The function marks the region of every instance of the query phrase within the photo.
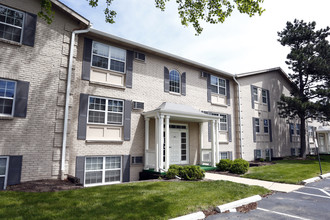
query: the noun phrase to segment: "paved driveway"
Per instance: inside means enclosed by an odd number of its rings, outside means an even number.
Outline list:
[[[234,219],[289,219],[301,219],[330,220],[330,179],[325,179],[317,182],[308,184],[304,187],[290,193],[275,193],[267,198],[263,198],[258,204],[258,208],[247,213],[226,213],[209,216],[206,220]]]

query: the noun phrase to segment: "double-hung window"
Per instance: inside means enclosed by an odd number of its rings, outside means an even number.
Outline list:
[[[268,119],[264,119],[263,122],[264,120],[264,133],[269,133],[269,126]]]
[[[255,118],[255,127],[256,133],[260,133],[260,129],[259,118]]]
[[[180,77],[181,79],[180,73],[176,70],[171,70],[169,74],[169,91],[172,92],[176,93],[180,93]]]
[[[211,90],[214,94],[215,93],[223,95],[226,95],[226,80],[212,75],[211,76],[210,82],[211,86]]]
[[[123,113],[124,105],[122,100],[109,99],[90,96],[89,98],[88,119],[88,123],[104,124],[121,125],[123,124]]]
[[[2,5],[0,5],[0,38],[12,41],[19,43],[21,43],[22,39],[23,30],[24,18],[24,13],[13,9],[11,9]]]
[[[8,165],[9,157],[4,157],[0,156],[0,190],[4,190],[5,189],[7,184],[6,185],[7,179]]]
[[[228,126],[227,115],[224,114],[220,114],[220,131],[226,131],[228,130]]]
[[[300,135],[300,124],[296,124],[296,134],[299,135]]]
[[[16,83],[17,82],[8,80],[0,79],[0,116],[13,116],[15,100],[15,98]]]
[[[85,166],[85,185],[100,184],[112,183],[121,182],[121,157],[119,156],[106,156],[104,157],[86,157]]]
[[[262,102],[265,104],[267,104],[267,94],[266,90],[262,90]]]
[[[293,135],[294,135],[294,124],[290,124],[290,134]]]
[[[126,55],[126,50],[104,44],[97,42],[93,41],[92,58],[92,66],[98,67],[122,73],[125,73]]]
[[[257,87],[253,87],[253,95],[254,101],[258,101],[258,88]]]
[[[220,160],[223,159],[229,159],[228,152],[220,152]]]

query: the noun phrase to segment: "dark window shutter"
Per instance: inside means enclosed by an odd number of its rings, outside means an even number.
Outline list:
[[[125,141],[129,141],[130,140],[131,130],[131,118],[132,104],[130,100],[125,100],[124,107],[124,139]]]
[[[269,90],[266,90],[267,99],[268,105],[268,112],[270,112],[271,111],[270,106],[270,99]]]
[[[0,177],[0,191],[4,190],[4,187],[5,177]]]
[[[133,70],[133,66],[134,52],[129,50],[127,50],[126,61],[126,87],[128,88],[132,88],[132,84]]]
[[[92,45],[93,41],[92,40],[88,38],[84,38],[84,48],[83,53],[82,70],[82,80],[90,80],[91,60],[92,52]]]
[[[186,72],[183,72],[181,76],[181,94],[185,96],[186,94]]]
[[[130,180],[130,155],[124,155],[123,158],[123,163],[122,163],[123,165],[122,169],[123,175],[122,181],[125,182],[129,182]]]
[[[16,87],[15,106],[14,113],[14,117],[20,117],[25,118],[27,113],[28,96],[29,90],[29,82],[21,81],[17,81]]]
[[[211,102],[211,77],[209,73],[207,76],[207,102]]]
[[[85,166],[85,156],[77,156],[76,159],[76,163],[75,176],[80,179],[79,180],[80,184],[84,184],[84,180]]]
[[[269,119],[269,134],[270,142],[272,142],[272,128],[271,119]]]
[[[226,88],[227,92],[226,90],[227,96],[227,105],[230,106],[230,84],[228,79],[226,79]]]
[[[208,142],[211,142],[212,141],[212,137],[211,130],[212,123],[210,120],[208,123]]]
[[[254,109],[254,97],[253,90],[254,86],[252,84],[251,86],[251,99],[252,109]]]
[[[258,159],[257,158],[257,150],[255,148],[254,153],[254,160]]]
[[[25,13],[24,26],[23,31],[23,35],[22,44],[33,47],[35,42],[35,36],[37,19],[37,15],[29,13]]]
[[[231,160],[233,160],[232,153],[232,151],[228,151],[228,158]]]
[[[228,136],[229,142],[232,142],[232,128],[231,115],[228,114],[227,116],[228,124]]]
[[[256,118],[252,117],[253,132],[253,142],[256,142],[256,130],[255,119]]]
[[[273,149],[270,149],[270,159],[274,158],[273,157]]]
[[[80,96],[79,110],[78,123],[77,139],[81,140],[85,140],[86,138],[87,119],[88,105],[88,98],[89,96],[90,95],[81,93]]]
[[[167,67],[164,67],[164,92],[169,92],[169,71]]]
[[[289,130],[290,138],[290,142],[292,142],[292,136],[291,127],[294,125],[291,123],[289,123]]]
[[[12,185],[19,184],[21,179],[22,161],[22,156],[10,156],[9,159],[8,176],[7,185]]]

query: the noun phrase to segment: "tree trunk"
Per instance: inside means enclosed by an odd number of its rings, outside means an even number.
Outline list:
[[[300,157],[305,158],[306,158],[306,132],[305,119],[306,121],[305,117],[301,117],[300,120],[301,123],[300,128]]]

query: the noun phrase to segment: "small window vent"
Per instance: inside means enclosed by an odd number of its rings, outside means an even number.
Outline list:
[[[139,52],[135,52],[134,54],[134,58],[142,61],[145,61],[145,54]]]
[[[143,110],[144,108],[144,103],[142,102],[138,102],[134,101],[133,104],[133,109],[136,110]]]
[[[201,72],[201,77],[207,78],[208,74],[209,73],[203,72]]]

